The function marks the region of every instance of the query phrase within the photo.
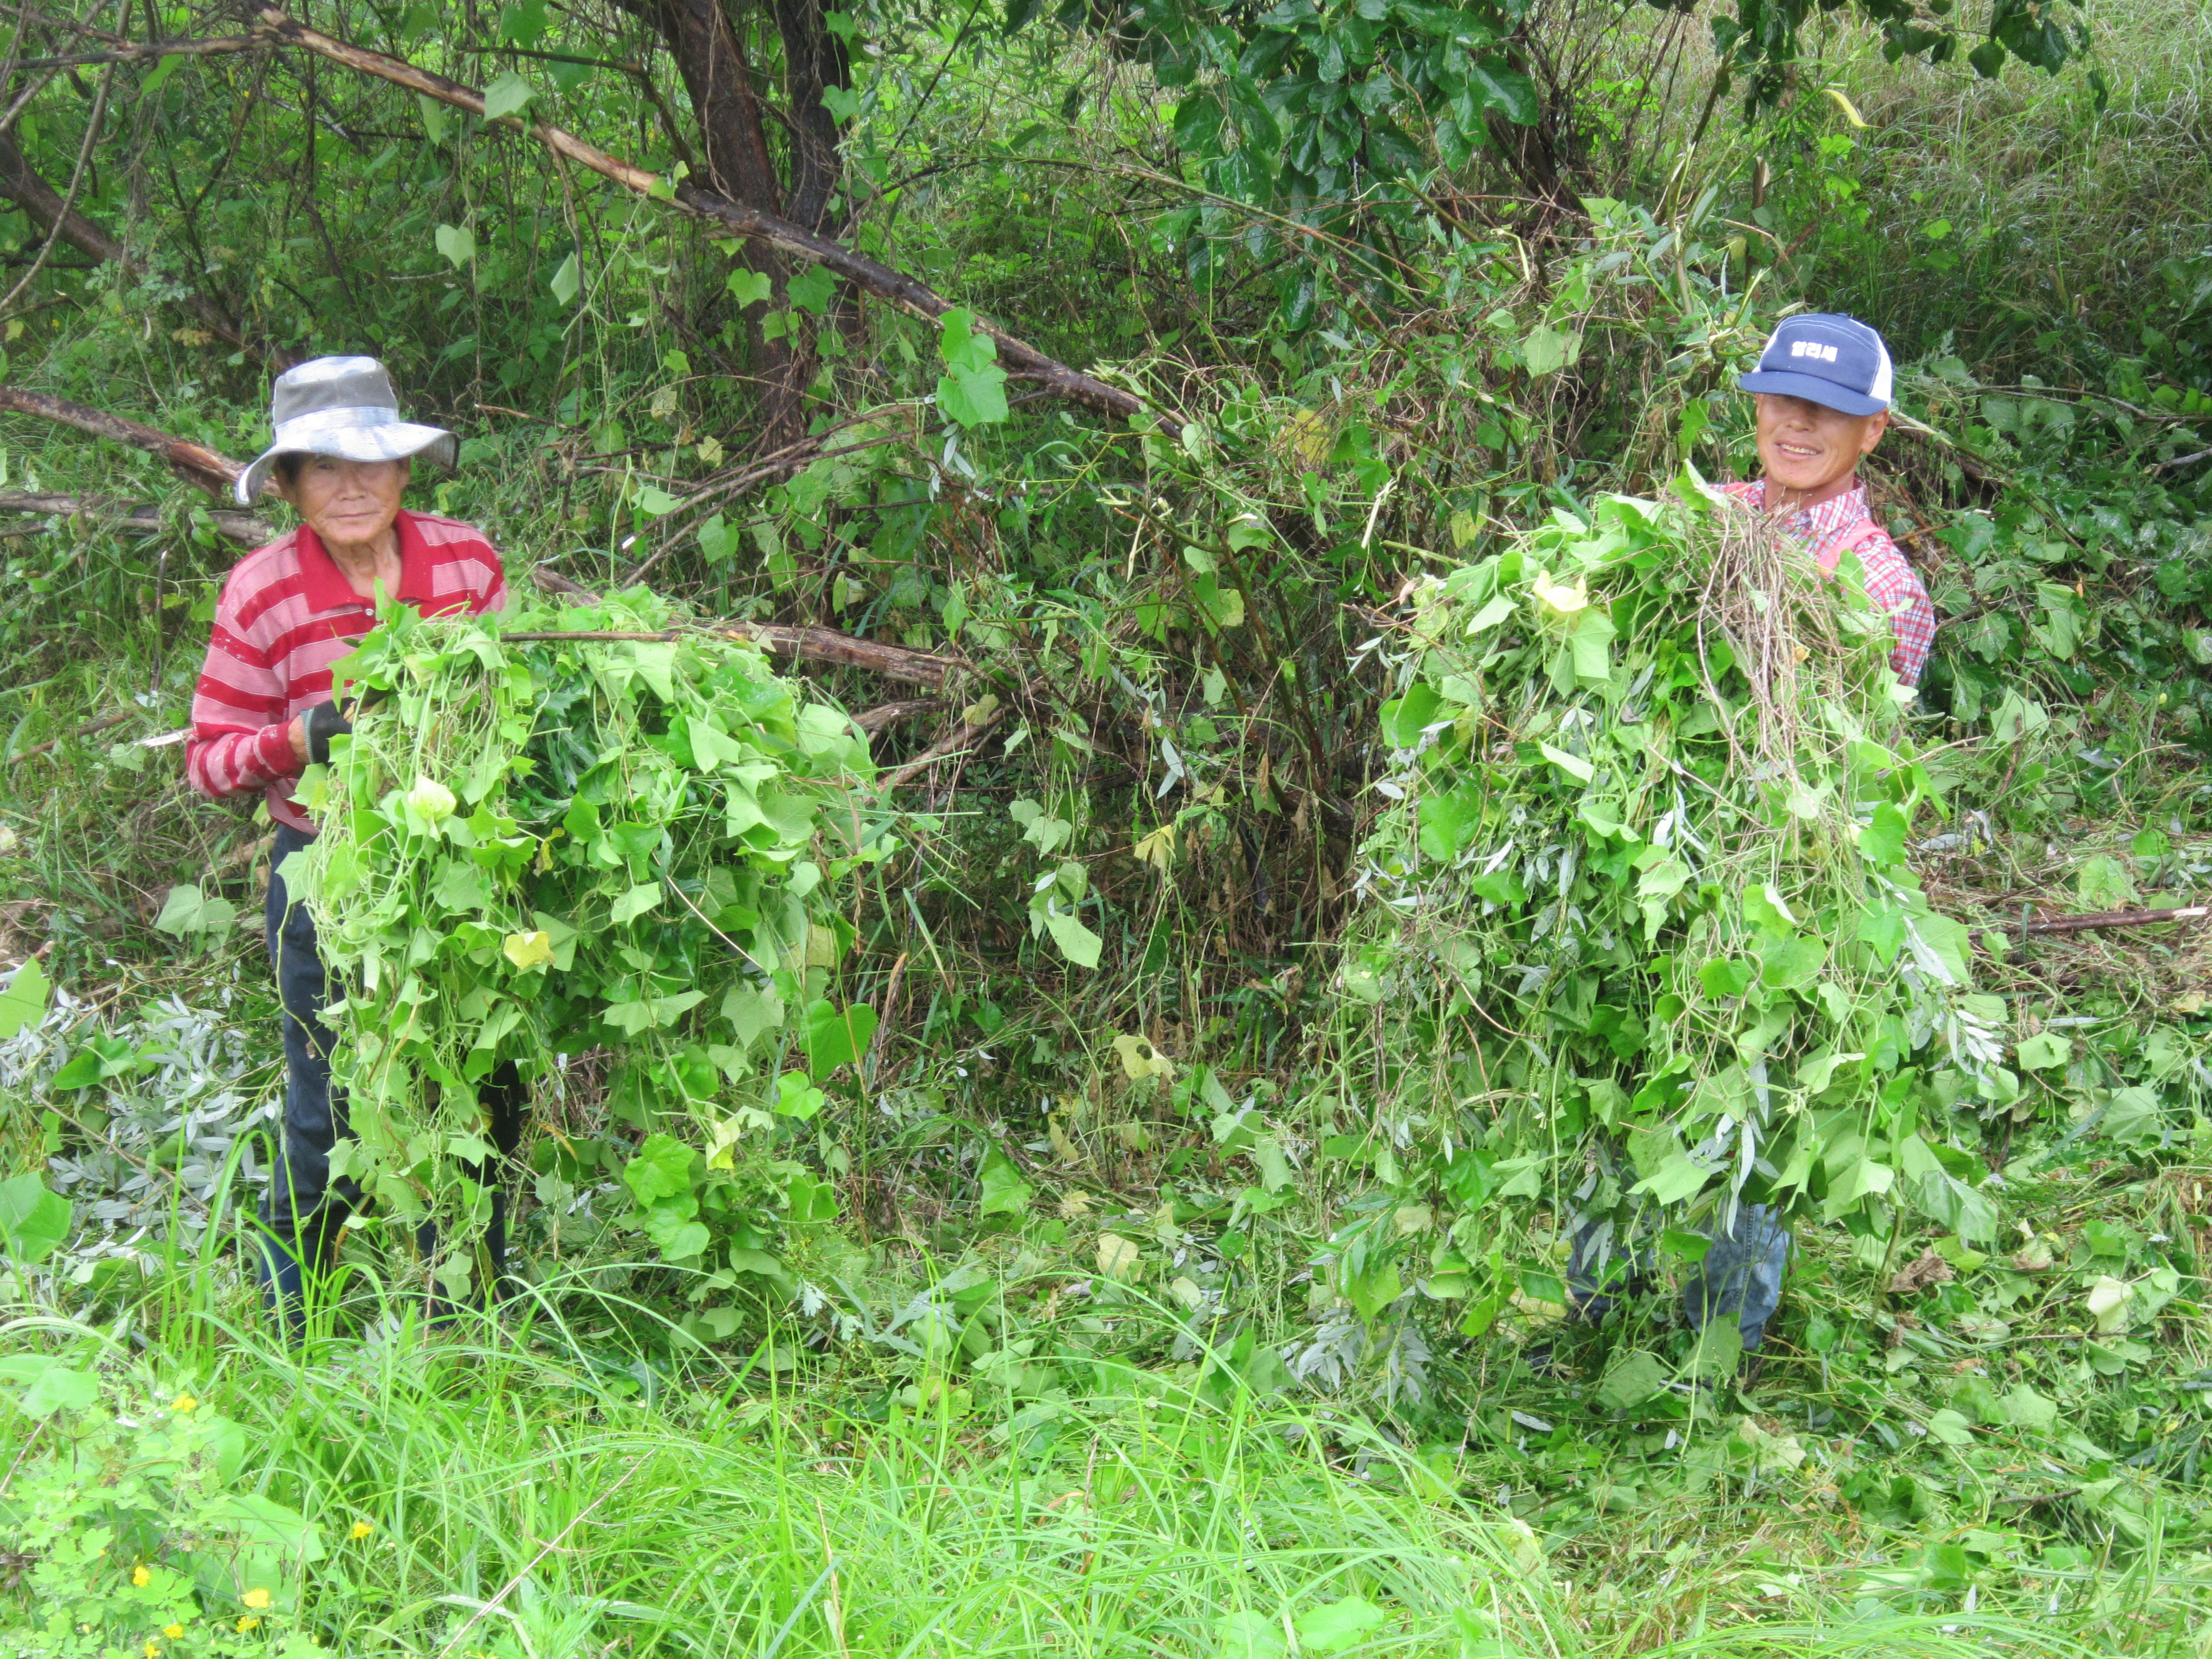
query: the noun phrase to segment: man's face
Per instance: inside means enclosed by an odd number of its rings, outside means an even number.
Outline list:
[[[1756,394],[1758,451],[1768,481],[1800,497],[1818,497],[1834,491],[1854,473],[1861,458],[1875,447],[1888,422],[1887,410],[1868,416],[1853,416],[1800,398],[1775,393]]]
[[[313,454],[306,459],[293,485],[278,489],[325,543],[348,547],[364,546],[379,540],[394,522],[411,474],[408,459],[362,462]]]

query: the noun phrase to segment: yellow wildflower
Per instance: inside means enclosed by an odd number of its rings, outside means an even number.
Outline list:
[[[198,1403],[195,1398],[188,1394],[179,1394],[172,1403],[171,1411],[179,1413],[188,1413],[194,1410]]]
[[[265,1609],[269,1605],[271,1598],[270,1591],[265,1589],[257,1588],[246,1591],[241,1599],[246,1607],[257,1610]]]
[[[150,1583],[150,1572],[148,1567],[142,1563],[135,1567],[131,1574],[131,1582],[134,1587],[143,1588]]]
[[[155,1639],[149,1638],[144,1642],[143,1650],[145,1659],[156,1659],[161,1651],[161,1644]]]
[[[234,1629],[239,1633],[244,1633],[257,1628],[260,1622],[259,1619],[251,1616],[243,1616],[236,1620]]]
[[[349,1538],[356,1540],[369,1536],[374,1529],[371,1524],[364,1521],[356,1521],[353,1525],[349,1534]]]
[[[173,1623],[162,1628],[162,1635],[173,1641],[183,1638],[185,1633],[185,1627],[179,1623]]]

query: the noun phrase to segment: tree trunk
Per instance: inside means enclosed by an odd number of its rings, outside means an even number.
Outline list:
[[[650,24],[667,44],[690,98],[712,188],[739,203],[782,215],[781,192],[766,143],[760,106],[742,44],[719,0],[620,0],[625,8]]]
[[[667,45],[690,97],[709,177],[702,182],[726,198],[783,217],[785,193],[769,154],[760,101],[742,40],[720,0],[617,0],[619,4],[648,23]],[[817,366],[810,330],[795,327],[779,338],[768,338],[757,319],[747,325],[764,453],[787,447],[805,436],[804,398]],[[789,260],[757,239],[748,245],[754,264],[771,277],[773,291],[768,309],[788,313]],[[803,165],[809,145],[803,138],[793,147],[803,166],[794,168],[795,182],[818,188]],[[834,173],[836,155],[833,120],[827,163]],[[814,9],[818,31],[819,12],[813,0],[797,0]]]
[[[822,100],[823,90],[849,86],[849,64],[843,41],[827,27],[822,0],[774,0],[774,9],[784,48],[786,107],[792,125],[792,157],[784,216],[816,234],[823,232],[830,201],[842,180],[840,120]]]

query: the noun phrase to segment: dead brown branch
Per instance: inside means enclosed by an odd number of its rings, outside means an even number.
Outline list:
[[[951,675],[969,666],[962,659],[863,638],[828,628],[746,623],[719,626],[711,630],[725,637],[750,641],[776,654],[865,669],[890,679],[936,689],[942,688]]]
[[[877,706],[854,716],[854,724],[864,732],[872,736],[878,734],[896,724],[941,710],[946,706],[941,699],[924,698],[893,702]]]
[[[714,623],[688,629],[648,631],[578,629],[516,632],[504,637],[514,642],[671,642],[698,633],[760,647],[775,653],[807,660],[866,669],[895,680],[939,688],[952,672],[967,666],[961,659],[820,628],[748,623]],[[592,598],[586,590],[575,590],[581,597]]]
[[[2212,917],[2212,904],[2169,908],[2138,908],[2077,915],[2009,921],[2000,925],[2024,934],[2059,934],[2088,931],[2104,931],[2184,922],[2202,921]]]
[[[48,394],[0,385],[0,410],[35,416],[159,456],[187,480],[218,496],[228,494],[243,465],[193,442],[137,422]]]
[[[168,57],[209,57],[241,52],[266,43],[257,35],[177,40],[131,45],[100,52],[24,59],[17,68],[27,70],[155,60]]]
[[[11,757],[9,763],[12,767],[36,757],[46,754],[67,744],[73,743],[120,726],[133,717],[136,710],[125,710],[95,720],[69,732],[23,750]]]
[[[910,760],[883,776],[879,787],[884,793],[900,787],[940,761],[970,752],[1005,713],[1003,707],[994,707],[957,726]]]
[[[109,527],[143,533],[157,533],[166,526],[159,508],[150,504],[131,504],[89,497],[40,492],[0,493],[0,512],[70,519],[86,518]],[[248,545],[258,545],[273,539],[278,532],[273,526],[248,513],[216,509],[208,514],[216,530],[228,539]]]

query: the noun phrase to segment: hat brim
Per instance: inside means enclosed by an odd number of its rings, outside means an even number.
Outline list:
[[[1854,416],[1865,416],[1887,410],[1889,404],[1862,393],[1856,392],[1822,378],[1786,371],[1756,370],[1739,377],[1739,388],[1756,393],[1771,393],[1796,397]]]
[[[395,421],[356,427],[336,427],[319,432],[289,434],[280,429],[276,441],[241,473],[235,486],[235,498],[241,506],[251,506],[263,489],[276,459],[286,454],[316,454],[362,462],[408,459],[419,455],[449,470],[457,463],[458,439],[444,429]]]

